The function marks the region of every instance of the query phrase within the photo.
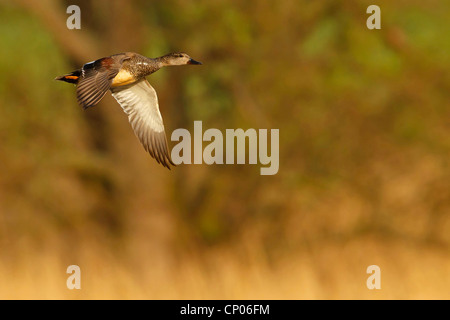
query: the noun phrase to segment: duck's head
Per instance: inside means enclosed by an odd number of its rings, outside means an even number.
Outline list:
[[[166,55],[159,58],[160,61],[162,62],[163,66],[182,65],[190,64],[195,65],[201,65],[202,63],[195,60],[185,53],[171,53]]]

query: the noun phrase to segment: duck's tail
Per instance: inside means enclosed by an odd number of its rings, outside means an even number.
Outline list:
[[[56,77],[55,80],[65,81],[66,82],[74,84],[78,84],[79,79],[81,74],[81,70],[77,70],[73,72],[72,73],[61,76]]]

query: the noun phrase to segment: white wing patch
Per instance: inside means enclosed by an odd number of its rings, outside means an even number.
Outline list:
[[[152,86],[145,79],[132,85],[111,88],[112,94],[121,106],[126,114],[128,115],[129,121],[136,135],[147,152],[160,163],[170,169],[169,164],[174,165],[169,155],[167,141],[164,130],[163,120],[160,111],[156,92]]]

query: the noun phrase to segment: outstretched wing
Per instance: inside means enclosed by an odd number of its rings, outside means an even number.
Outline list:
[[[120,57],[114,57],[116,58],[107,57],[86,64],[82,67],[77,87],[77,95],[78,103],[85,109],[96,105],[104,96],[110,87],[112,80],[117,74],[122,66],[122,62],[127,58],[126,56]]]
[[[170,169],[169,164],[175,165],[172,161],[169,154],[167,141],[164,129],[163,120],[159,110],[159,106],[156,92],[150,84],[144,79],[132,85],[111,88],[112,95],[118,102],[128,116],[131,125],[136,135],[145,149],[157,162]]]

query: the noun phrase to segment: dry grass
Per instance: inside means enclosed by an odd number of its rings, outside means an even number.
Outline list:
[[[5,299],[449,299],[450,273],[450,256],[438,248],[412,246],[405,242],[387,242],[374,238],[364,238],[359,240],[336,244],[326,243],[319,246],[315,245],[294,254],[280,256],[275,263],[268,263],[267,257],[256,248],[213,249],[201,255],[185,253],[176,258],[161,254],[135,255],[140,250],[126,250],[126,253],[115,254],[91,243],[84,245],[78,258],[69,262],[68,254],[54,251],[37,250],[22,252],[20,260],[10,265],[4,260],[0,265],[0,298]],[[66,269],[69,264],[78,264],[81,269],[81,290],[69,290],[66,286]],[[381,269],[381,290],[369,290],[366,286],[366,267],[376,263]],[[243,250],[247,252],[242,259]]]

